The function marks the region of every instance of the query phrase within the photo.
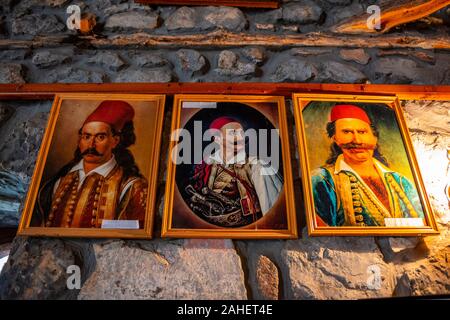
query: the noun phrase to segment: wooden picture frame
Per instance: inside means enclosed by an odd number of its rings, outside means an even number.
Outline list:
[[[228,6],[239,7],[262,8],[270,8],[274,9],[279,7],[279,0],[216,0],[212,0],[208,1],[202,0],[135,0],[135,2],[143,4],[166,5],[175,5],[198,6]]]
[[[292,95],[299,146],[300,160],[308,229],[309,234],[313,236],[407,236],[430,235],[439,233],[435,219],[422,180],[407,127],[397,97],[393,96],[356,95],[348,94],[305,94],[295,93]],[[390,157],[382,157],[383,150],[387,150]],[[385,160],[392,162],[392,166],[386,165]],[[382,182],[385,187],[378,188]],[[372,172],[378,173],[373,176]]]
[[[267,96],[221,95],[175,95],[171,129],[172,135],[169,151],[168,169],[162,232],[162,237],[195,238],[269,239],[274,238],[291,239],[297,237],[297,232],[293,184],[286,115],[286,108],[283,97]],[[180,140],[181,134],[186,139],[184,133],[195,132],[196,121],[201,127],[200,132],[213,128],[219,131],[231,124],[245,130],[252,129],[275,130],[276,138],[270,144],[273,151],[281,143],[279,155],[280,166],[263,177],[258,166],[263,160],[257,157],[251,158],[251,152],[247,153],[241,164],[227,166],[226,162],[209,162],[204,159],[215,159],[205,156],[206,145],[213,141],[224,141],[219,150],[225,145],[227,140],[204,140],[200,147],[203,152],[196,164],[177,163],[176,155],[181,154]],[[205,195],[209,197],[207,203],[211,203],[219,199],[219,204],[230,204],[231,209],[222,211],[198,206],[206,204],[204,200],[200,205],[196,199]],[[259,192],[263,183],[271,191]],[[271,163],[265,168],[276,168]],[[224,201],[219,195],[228,196]],[[255,159],[254,164],[250,165],[251,159]],[[247,176],[241,174],[251,171]]]
[[[165,95],[153,94],[100,93],[62,93],[56,95],[52,107],[26,200],[18,231],[19,235],[61,237],[127,238],[151,238],[154,214],[159,155],[164,112]],[[84,154],[80,152],[91,147],[101,151],[98,156],[91,151]],[[75,159],[71,154],[76,148]],[[96,168],[88,170],[88,164]],[[107,154],[111,156],[106,163]]]

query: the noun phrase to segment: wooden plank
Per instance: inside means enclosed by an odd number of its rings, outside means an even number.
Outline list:
[[[15,39],[0,39],[0,49],[25,49],[32,48],[51,47],[55,47],[60,45],[63,43],[68,41],[71,37],[67,35],[62,36],[40,36],[36,37],[31,40]]]
[[[240,7],[263,8],[279,8],[279,1],[275,0],[249,0],[245,1],[237,0],[211,0],[207,1],[203,0],[135,0],[136,3],[146,4],[169,5],[178,5],[201,6],[229,6]]]
[[[163,94],[215,94],[278,95],[290,97],[293,92],[302,93],[341,93],[359,94],[398,95],[400,99],[443,100],[450,101],[450,86],[395,85],[377,84],[331,84],[309,83],[107,83],[103,84],[0,84],[0,99],[52,99],[55,93],[82,92],[140,93]]]
[[[450,0],[391,0],[381,5],[380,29],[371,29],[367,26],[367,22],[371,14],[370,13],[355,17],[355,16],[348,19],[332,28],[332,32],[341,33],[357,34],[368,33],[385,33],[397,26],[423,18],[445,7],[450,4]]]
[[[313,33],[282,35],[234,33],[223,30],[218,30],[202,34],[166,35],[155,35],[144,33],[127,34],[101,38],[94,36],[62,37],[41,37],[34,40],[20,40],[0,39],[0,49],[51,47],[58,47],[63,43],[70,42],[78,46],[87,47],[91,46],[102,49],[131,47],[138,48],[172,49],[177,48],[203,48],[207,49],[216,48],[251,46],[263,46],[267,48],[281,49],[292,47],[336,47],[359,48],[376,48],[389,49],[393,48],[432,49],[450,50],[450,38],[446,33],[432,36],[418,34],[393,34],[374,37],[367,35],[342,35],[319,33]]]
[[[282,35],[253,34],[243,33],[234,33],[223,30],[219,30],[203,34],[179,35],[152,35],[141,33],[126,35],[119,35],[106,38],[93,38],[88,42],[95,47],[102,48],[130,46],[141,47],[167,48],[190,47],[205,47],[203,48],[221,47],[262,46],[272,48],[304,46],[318,47],[345,47],[368,48],[411,48],[434,49],[450,49],[450,37],[446,34],[435,36],[393,34],[380,37],[358,36],[353,36],[317,33]]]

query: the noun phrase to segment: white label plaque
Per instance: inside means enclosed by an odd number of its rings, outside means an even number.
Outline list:
[[[101,228],[104,229],[139,229],[139,221],[137,220],[102,220],[102,223]]]
[[[404,227],[406,226],[411,227],[420,227],[424,226],[424,223],[422,218],[386,218],[384,219],[385,223],[385,227]]]

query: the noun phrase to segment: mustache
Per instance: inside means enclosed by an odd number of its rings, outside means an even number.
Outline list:
[[[94,148],[89,148],[87,149],[81,153],[81,156],[89,155],[102,156],[104,155],[99,152]]]
[[[340,147],[343,149],[359,149],[374,150],[376,149],[376,145],[370,144],[360,143],[362,144],[352,143],[347,143],[339,146]]]

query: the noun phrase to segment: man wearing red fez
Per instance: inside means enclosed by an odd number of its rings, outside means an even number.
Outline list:
[[[147,181],[141,174],[128,147],[134,144],[136,138],[133,124],[134,110],[128,102],[107,100],[102,102],[87,118],[79,131],[78,147],[75,152],[74,159],[64,166],[50,181],[46,182],[39,192],[38,199],[38,210],[42,221],[33,222],[48,227],[91,228],[101,228],[103,220],[137,220],[141,229],[143,227],[146,205]]]
[[[318,226],[386,226],[385,218],[423,218],[423,213],[418,194],[413,184],[401,174],[390,169],[386,160],[379,151],[378,140],[379,132],[363,108],[353,105],[336,105],[331,109],[330,120],[327,125],[327,136],[332,139],[331,154],[325,165],[313,171],[312,176],[312,182],[317,221]]]
[[[190,206],[194,212],[212,224],[224,227],[238,227],[247,225],[256,221],[268,212],[278,198],[283,185],[283,181],[281,175],[266,164],[255,158],[246,156],[245,145],[244,129],[239,121],[231,117],[224,116],[215,119],[210,125],[210,129],[220,130],[220,137],[216,136],[214,141],[219,145],[219,150],[213,154],[201,164],[196,166],[194,174],[191,179],[192,183],[186,191],[192,194]]]

